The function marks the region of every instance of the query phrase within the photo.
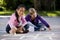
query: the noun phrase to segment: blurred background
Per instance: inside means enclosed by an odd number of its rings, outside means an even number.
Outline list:
[[[15,10],[18,5],[23,4],[26,6],[26,13],[25,11],[26,15],[28,13],[28,9],[32,7],[34,8],[38,11],[38,15],[39,14],[42,16],[52,16],[50,17],[60,16],[60,0],[0,0],[0,15],[11,15]]]
[[[60,40],[60,0],[0,0],[0,40]],[[47,21],[48,24],[49,22],[49,26],[50,25],[52,30],[51,31],[45,30],[47,31],[43,31],[33,32],[33,28],[31,26],[30,28],[31,30],[32,31],[27,34],[20,34],[19,36],[19,34],[15,36],[8,35],[5,30],[6,30],[6,26],[9,19],[10,19],[10,15],[14,12],[17,6],[21,4],[24,4],[26,6],[26,10],[25,14],[28,14],[28,9],[32,7],[36,9],[39,15],[44,16],[42,18]]]

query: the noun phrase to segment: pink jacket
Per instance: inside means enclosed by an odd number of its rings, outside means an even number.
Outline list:
[[[14,27],[18,26],[19,24],[16,19],[15,14],[14,12],[12,15],[12,17],[11,15],[9,22],[8,20],[8,24],[9,24],[11,28]],[[24,17],[23,15],[23,17],[19,17],[19,21],[22,26],[25,26],[27,23]]]

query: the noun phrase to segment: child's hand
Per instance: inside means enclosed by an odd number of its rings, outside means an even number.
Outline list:
[[[48,29],[51,30],[51,28]]]
[[[50,26],[48,29],[51,30]]]

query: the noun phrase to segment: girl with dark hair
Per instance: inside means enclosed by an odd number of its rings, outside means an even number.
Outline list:
[[[6,32],[12,34],[16,34],[16,31],[18,33],[22,33],[27,32],[29,31],[24,31],[24,27],[28,26],[27,25],[27,23],[25,19],[23,13],[24,15],[25,10],[25,6],[23,5],[19,5],[21,6],[18,6],[15,12],[16,13],[11,14],[13,15],[11,16],[9,22],[8,20],[8,24],[6,28]]]

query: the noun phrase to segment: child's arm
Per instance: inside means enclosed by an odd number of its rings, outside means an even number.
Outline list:
[[[43,24],[50,30],[51,30],[50,26],[44,19],[39,16],[38,17]]]
[[[23,15],[21,22],[22,20],[22,26],[24,27],[27,23],[27,22],[24,16]]]
[[[30,21],[30,15],[28,15],[25,17],[26,21]]]
[[[14,14],[12,14],[12,16],[10,18],[9,22],[8,22],[11,28],[15,27],[14,23],[15,25],[16,23],[16,19]]]

